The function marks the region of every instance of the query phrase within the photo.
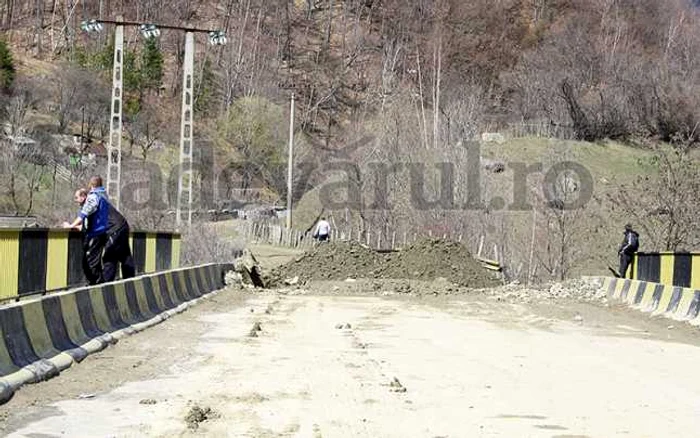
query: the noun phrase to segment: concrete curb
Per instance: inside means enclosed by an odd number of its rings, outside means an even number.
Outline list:
[[[13,304],[0,308],[0,404],[7,402],[18,388],[24,384],[48,380],[93,353],[101,351],[125,336],[139,332],[160,323],[211,296],[224,287],[224,274],[233,268],[231,264],[208,264],[146,275],[131,279],[102,285],[75,289]]]
[[[684,321],[694,325],[700,325],[700,290],[637,280],[625,279],[610,277],[583,277],[588,281],[594,282],[606,292],[609,299],[623,302],[636,309],[657,316],[661,316],[678,321]]]

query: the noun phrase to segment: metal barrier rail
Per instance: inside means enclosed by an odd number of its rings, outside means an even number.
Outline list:
[[[86,283],[82,268],[83,248],[83,237],[81,233],[62,229],[34,228],[0,229],[0,301],[16,299],[26,296],[83,285]],[[178,268],[180,260],[180,233],[167,232],[133,231],[129,238],[137,274],[148,273],[164,270]]]
[[[700,253],[696,252],[692,253],[688,252],[681,253],[663,252],[640,252],[635,254],[631,270],[627,277],[631,279],[651,282],[686,288],[700,289]]]

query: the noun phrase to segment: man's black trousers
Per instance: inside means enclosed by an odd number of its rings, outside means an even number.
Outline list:
[[[92,285],[98,284],[104,282],[102,260],[102,255],[107,239],[107,235],[103,234],[91,238],[87,237],[84,238],[83,247],[84,252],[82,262],[84,274],[89,284]]]
[[[103,278],[105,282],[115,281],[117,270],[117,264],[121,264],[122,279],[131,278],[135,276],[135,266],[129,243],[129,227],[125,226],[118,231],[110,235],[107,240],[104,249],[104,254],[102,259],[103,265]]]
[[[620,274],[622,278],[626,278],[627,275],[626,275],[628,268],[631,263],[633,259],[633,254],[628,254],[624,252],[620,254],[620,265],[619,274]]]

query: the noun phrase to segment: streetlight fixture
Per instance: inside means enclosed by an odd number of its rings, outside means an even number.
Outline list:
[[[102,23],[97,21],[98,20],[91,20],[81,21],[81,29],[85,32],[100,32],[102,31],[104,27]]]
[[[160,29],[154,24],[143,24],[139,27],[142,34],[146,39],[157,38],[160,36]]]
[[[214,30],[216,31],[212,31],[208,32],[209,40],[210,44],[214,46],[222,46],[227,44],[227,39],[224,32],[220,30]]]

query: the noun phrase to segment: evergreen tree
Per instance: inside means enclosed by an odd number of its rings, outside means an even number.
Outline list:
[[[207,58],[204,62],[197,81],[195,91],[195,96],[194,107],[196,112],[202,112],[207,110],[212,103],[213,98],[216,85],[216,78],[213,71],[211,61]]]
[[[163,56],[157,44],[157,38],[148,38],[142,53],[140,69],[142,78],[142,85],[145,89],[158,91],[162,83],[163,75]]]
[[[144,86],[143,81],[142,68],[137,63],[137,59],[134,53],[130,51],[125,51],[123,57],[123,68],[122,75],[124,90],[127,93],[141,93]]]
[[[15,77],[15,71],[14,62],[10,51],[5,41],[0,39],[0,89],[3,91],[8,91],[12,85]]]

